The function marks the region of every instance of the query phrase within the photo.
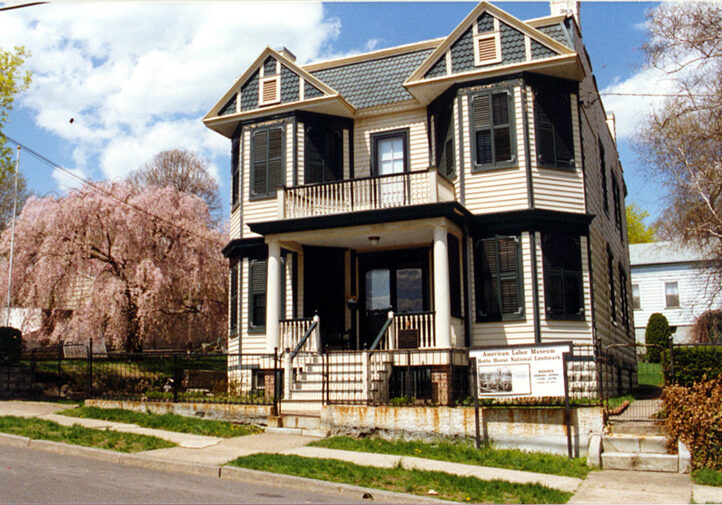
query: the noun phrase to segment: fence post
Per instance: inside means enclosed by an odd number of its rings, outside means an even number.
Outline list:
[[[30,376],[31,374],[31,394],[34,398],[36,395],[36,389],[35,385],[36,381],[36,362],[35,357],[36,349],[31,350]]]
[[[279,411],[278,407],[279,399],[278,399],[280,387],[279,382],[280,377],[280,373],[278,367],[278,354],[277,352],[278,348],[274,346],[274,377],[273,386],[274,390],[273,395],[273,413],[274,417],[279,415]]]
[[[58,348],[58,360],[57,379],[58,397],[60,397],[61,393],[61,382],[62,366],[63,348],[63,344],[61,343]]]
[[[404,394],[408,399],[412,399],[411,390],[411,351],[407,350],[406,355],[407,353],[406,360],[406,370],[404,386]]]
[[[293,379],[293,374],[291,357],[291,353],[287,352],[284,357],[284,397],[286,400],[290,400],[292,383]]]
[[[174,353],[173,360],[173,402],[177,404],[178,398],[178,392],[180,380],[179,366],[178,359],[178,355]]]
[[[87,387],[86,398],[92,397],[92,392],[93,370],[93,342],[92,337],[89,341],[88,354],[88,383]]]
[[[369,404],[370,396],[370,366],[369,353],[373,351],[362,351],[362,377],[364,396],[365,401],[366,399],[366,404]]]
[[[475,429],[475,448],[479,450],[481,445],[480,434],[480,422],[479,401],[478,388],[477,365],[476,358],[471,358],[468,360],[472,378],[472,389],[474,401]]]

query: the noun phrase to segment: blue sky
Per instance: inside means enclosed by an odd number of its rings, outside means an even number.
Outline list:
[[[200,120],[266,45],[289,47],[302,63],[444,36],[451,32],[476,4],[467,2],[339,3],[316,4],[287,2],[261,5],[244,2],[164,3],[63,2],[0,13],[0,48],[24,45],[34,53],[26,64],[34,73],[33,86],[18,99],[6,127],[6,133],[66,168],[92,180],[120,178],[159,151],[184,146],[208,158],[220,183],[226,217],[228,213],[230,141],[203,127]],[[600,91],[658,93],[664,89],[658,75],[642,68],[641,44],[646,40],[645,12],[657,4],[645,2],[581,2],[582,31]],[[660,188],[644,174],[633,148],[635,123],[652,104],[648,99],[605,95],[605,107],[617,115],[619,151],[629,192],[627,202],[635,201],[655,216],[661,211]],[[75,181],[24,154],[20,166],[36,194],[62,194]],[[549,15],[549,2],[498,2],[494,4],[522,20]]]

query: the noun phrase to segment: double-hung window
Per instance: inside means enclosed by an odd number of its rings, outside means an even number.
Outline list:
[[[337,129],[309,126],[306,131],[306,150],[304,175],[306,184],[330,182],[343,179],[342,146],[341,131]]]
[[[513,122],[514,118],[513,107],[513,98],[510,91],[506,89],[493,89],[472,96],[471,100],[472,122],[472,137],[474,144],[474,168],[478,170],[508,166],[515,162],[515,153],[513,137],[514,133]]]
[[[252,133],[251,172],[251,199],[257,199],[275,197],[277,189],[283,184],[284,169],[283,140],[284,128],[279,126],[255,129]]]
[[[616,323],[616,296],[615,292],[614,271],[614,259],[611,250],[608,244],[607,246],[607,259],[608,281],[609,300],[610,306],[610,313],[612,322]]]
[[[539,166],[546,168],[569,169],[574,169],[574,160],[573,137],[570,94],[566,90],[561,90],[549,85],[536,87],[535,91],[534,108],[536,129],[535,133],[537,155]]]
[[[519,236],[497,236],[492,238],[485,238],[476,241],[474,253],[475,274],[476,316],[477,322],[497,321],[523,318],[523,272],[521,260],[520,241]]]
[[[542,249],[544,273],[544,289],[547,319],[566,320],[584,320],[584,303],[581,256],[580,238],[576,236],[563,234],[542,234]]]
[[[621,309],[622,314],[621,315],[625,330],[628,332],[630,327],[629,308],[628,294],[627,283],[627,275],[624,267],[620,261],[618,266],[620,283]]]
[[[679,291],[678,282],[674,281],[675,282],[665,282],[665,296],[666,308],[678,308],[680,305]]]
[[[600,164],[600,173],[602,189],[603,205],[606,214],[609,216],[609,207],[608,194],[607,175],[606,164],[605,151],[601,139],[598,139],[599,158]]]

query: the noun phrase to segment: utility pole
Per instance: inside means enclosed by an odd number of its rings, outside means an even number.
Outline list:
[[[18,144],[17,151],[14,178],[14,197],[12,218],[11,227],[11,237],[8,276],[8,284],[7,305],[6,322],[5,326],[9,326],[11,302],[12,271],[13,263],[14,241],[14,234],[15,222],[17,207],[17,190],[18,182],[19,160],[21,148]]]

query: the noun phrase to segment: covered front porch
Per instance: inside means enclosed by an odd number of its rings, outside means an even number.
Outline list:
[[[317,352],[345,350],[446,349],[465,346],[462,281],[465,271],[462,254],[463,232],[457,225],[443,217],[364,226],[302,231],[264,237],[268,247],[265,338],[267,352]]]

